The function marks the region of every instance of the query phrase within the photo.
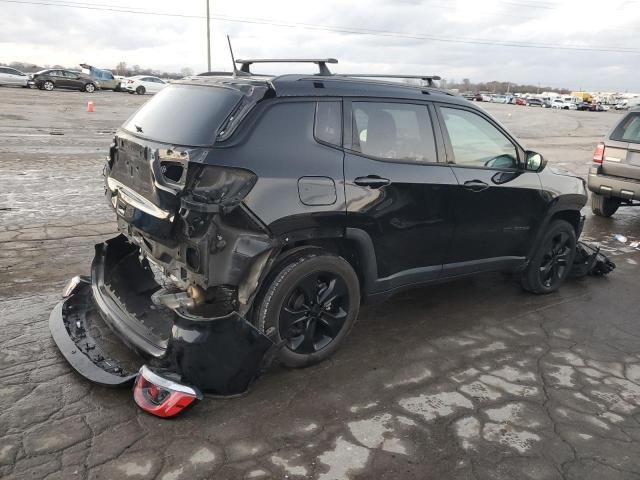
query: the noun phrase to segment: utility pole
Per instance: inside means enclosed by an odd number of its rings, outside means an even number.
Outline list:
[[[211,57],[210,34],[210,0],[206,0],[207,6],[206,4],[207,24],[207,52],[208,62],[207,64],[209,73],[211,70]]]

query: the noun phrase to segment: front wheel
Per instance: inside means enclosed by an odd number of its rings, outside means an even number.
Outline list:
[[[84,91],[88,93],[93,93],[95,90],[95,85],[91,83],[85,84]]]
[[[554,220],[549,226],[547,231],[535,251],[521,278],[522,287],[526,290],[538,294],[547,294],[555,291],[563,284],[571,269],[576,253],[576,232],[571,224],[563,220]]]
[[[341,257],[320,251],[303,253],[289,258],[279,265],[266,286],[266,290],[257,303],[254,319],[255,326],[278,344],[285,344],[279,353],[279,360],[286,366],[298,368],[307,366],[323,361],[332,355],[343,342],[353,326],[358,314],[360,302],[360,291],[358,277],[349,263]]]
[[[144,86],[141,86],[137,87],[136,90],[135,90],[137,94],[141,95],[145,94],[146,90]]]
[[[611,217],[618,209],[622,201],[618,198],[610,197],[606,197],[600,194],[592,193],[591,196],[591,205],[592,211],[595,215],[603,217]]]
[[[50,81],[46,81],[42,84],[44,90],[51,91],[54,89],[54,83]]]

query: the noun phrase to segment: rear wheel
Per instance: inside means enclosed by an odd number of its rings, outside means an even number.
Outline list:
[[[621,201],[619,198],[610,197],[606,197],[600,194],[592,193],[591,196],[591,205],[592,211],[595,215],[603,217],[609,217],[613,215],[618,209],[620,205]]]
[[[44,90],[51,91],[54,89],[54,83],[50,81],[45,81],[42,85]]]
[[[282,363],[290,367],[303,367],[323,361],[334,353],[343,342],[353,326],[358,314],[360,301],[360,293],[358,277],[349,263],[341,257],[320,251],[302,253],[288,258],[278,266],[259,301],[255,315],[255,326],[277,343],[285,342],[279,353],[279,358]]]
[[[564,220],[553,220],[522,275],[521,282],[524,289],[533,293],[542,294],[554,292],[563,284],[571,269],[576,252],[576,234],[572,225]]]
[[[146,90],[144,86],[140,86],[136,88],[136,93],[141,95],[145,94]]]

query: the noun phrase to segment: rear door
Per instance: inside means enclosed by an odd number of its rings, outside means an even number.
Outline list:
[[[606,143],[605,152],[602,165],[602,172],[606,175],[616,176],[640,180],[640,112],[629,112],[613,131]]]
[[[78,73],[69,71],[64,71],[65,81],[66,79],[67,84],[70,88],[74,88],[81,89],[84,85],[85,80],[81,77]]]
[[[9,73],[7,68],[0,67],[0,84],[10,84],[12,83],[10,74]]]
[[[543,217],[545,205],[538,174],[523,169],[524,152],[502,128],[481,112],[461,106],[439,105],[438,110],[443,130],[448,159],[458,181],[453,203],[456,223],[455,234],[445,261],[444,275],[456,275],[516,266],[524,261],[529,247],[532,233]]]
[[[432,280],[440,276],[445,253],[453,235],[453,223],[450,193],[457,182],[450,167],[444,163],[438,163],[438,151],[442,157],[442,141],[432,122],[435,112],[428,103],[378,99],[345,101],[345,177],[348,225],[365,231],[371,239],[375,253],[378,281],[375,290],[382,291],[404,285]]]
[[[53,77],[55,74],[55,81],[56,85],[60,87],[71,88],[75,86],[72,77],[71,72],[63,71],[55,71],[50,73]]]

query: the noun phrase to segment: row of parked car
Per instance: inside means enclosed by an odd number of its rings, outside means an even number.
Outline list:
[[[90,93],[98,89],[118,91],[125,91],[132,94],[156,93],[166,86],[168,82],[157,77],[148,75],[138,75],[130,77],[115,76],[110,71],[97,69],[85,64],[80,64],[84,71],[71,70],[58,68],[42,70],[31,75],[9,67],[0,67],[0,85],[28,87],[34,87],[42,90],[51,91],[57,88],[81,90]]]
[[[568,110],[599,111],[607,111],[611,107],[595,102],[577,101],[572,97],[545,98],[533,97],[524,97],[512,95],[494,94],[467,93],[462,95],[466,100],[510,104],[515,104],[515,105]]]

